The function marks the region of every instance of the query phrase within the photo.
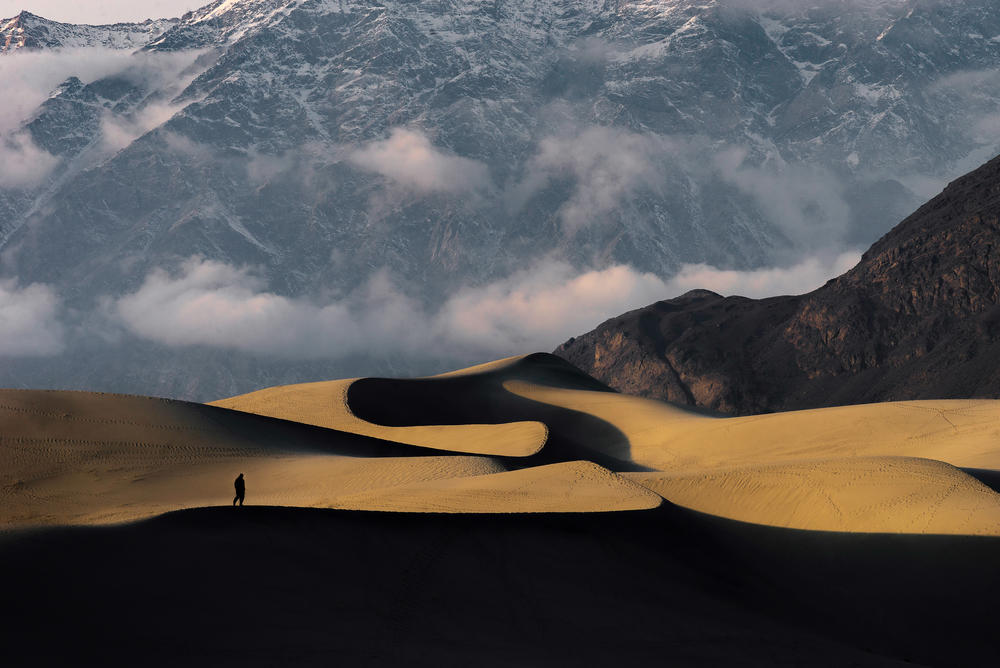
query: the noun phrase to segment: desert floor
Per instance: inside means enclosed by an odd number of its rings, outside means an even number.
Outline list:
[[[860,406],[726,419],[615,393],[553,356],[536,353],[425,379],[356,379],[271,388],[205,405],[150,398],[87,393],[0,390],[0,555],[8,617],[0,632],[0,651],[12,664],[553,666],[658,665],[991,665],[1000,649],[991,608],[1000,588],[1000,405],[998,401],[923,401]],[[232,508],[232,479],[241,471],[247,479],[247,506]]]

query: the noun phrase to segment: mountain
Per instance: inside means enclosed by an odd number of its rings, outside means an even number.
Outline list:
[[[627,313],[561,345],[556,353],[616,389],[733,414],[745,414],[872,402],[937,398],[1000,397],[1000,157],[954,182],[872,246],[856,267],[810,294],[757,300],[723,296],[702,290]]]
[[[13,18],[0,20],[0,54],[8,54],[23,49],[90,48],[97,47],[116,49],[136,49],[144,46],[177,23],[177,19],[146,20],[140,23],[122,23],[106,25],[81,25],[61,23],[43,18],[23,10]]]
[[[580,270],[623,264],[667,278],[688,262],[732,268],[763,267],[824,250],[865,247],[920,202],[923,193],[996,151],[994,79],[1000,66],[1000,7],[986,0],[831,0],[801,9],[783,2],[544,0],[477,1],[224,0],[191,12],[147,40],[122,70],[94,79],[68,77],[6,140],[8,147],[39,153],[47,168],[33,183],[22,177],[0,191],[0,273],[22,285],[43,284],[60,297],[74,347],[89,346],[85,355],[13,360],[0,371],[0,384],[73,386],[166,394],[201,399],[298,379],[302,368],[336,374],[372,358],[412,372],[434,371],[436,362],[381,350],[335,359],[323,352],[320,365],[276,360],[260,349],[207,349],[132,330],[108,338],[91,327],[102,306],[133,293],[158,271],[182,273],[192,257],[253,271],[270,295],[313,303],[366,298],[366,286],[386,275],[407,298],[432,310],[462,286],[484,286],[556,258]],[[115,360],[146,359],[139,368]],[[256,368],[252,378],[232,369]]]

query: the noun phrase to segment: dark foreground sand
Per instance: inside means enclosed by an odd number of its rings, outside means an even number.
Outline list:
[[[0,566],[4,575],[5,622],[0,628],[0,650],[6,665],[267,666],[777,666],[995,665],[999,645],[994,608],[1000,588],[1000,538],[984,537],[826,533],[750,525],[666,505],[653,510],[606,514],[440,515],[259,507],[191,509],[127,525],[21,530],[0,535]]]

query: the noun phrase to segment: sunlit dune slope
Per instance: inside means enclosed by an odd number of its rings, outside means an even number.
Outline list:
[[[433,451],[196,404],[152,398],[91,393],[0,390],[0,527],[39,524],[89,523],[137,519],[177,508],[231,503],[236,473],[246,473],[249,503],[328,507],[334,495],[433,479],[504,471],[502,465],[487,457],[443,456]]]
[[[39,523],[94,523],[143,517],[177,508],[230,503],[235,473],[246,473],[249,503],[392,511],[465,513],[594,512],[653,508],[662,500],[721,517],[774,526],[834,531],[1000,535],[1000,495],[957,467],[1000,472],[1000,401],[929,401],[877,404],[736,418],[714,417],[656,401],[616,394],[557,357],[535,353],[428,378],[408,379],[367,378],[277,387],[204,405],[148,398],[68,392],[0,391],[0,482],[4,503],[0,521],[5,526]]]
[[[1000,495],[956,467],[1000,469],[1000,401],[927,401],[854,406],[736,418],[709,417],[665,403],[618,394],[562,389],[510,380],[504,387],[518,395],[585,413],[609,422],[626,437],[632,460],[665,473],[635,473],[626,475],[679,505],[737,520],[804,529],[871,532],[1000,534]]]
[[[558,512],[563,513],[600,512],[653,509],[663,502],[659,495],[591,462],[578,461],[546,465],[497,474],[419,482],[394,488],[343,496],[335,500],[334,507],[367,510],[417,512],[517,513]]]
[[[915,458],[877,457],[859,457],[827,460],[757,464],[733,468],[677,473],[626,473],[622,475],[655,491],[676,504],[726,518],[776,526],[832,531],[990,535],[1000,534],[1000,495],[960,470],[942,462]]]
[[[1000,400],[952,400],[901,402],[839,407],[734,418],[708,417],[671,404],[621,394],[546,387],[514,381],[504,384],[507,389],[524,397],[582,412],[610,423],[626,437],[632,461],[659,470],[701,469],[774,461],[863,456],[895,456],[937,459],[959,467],[1000,469]]]
[[[546,442],[547,430],[543,423],[531,421],[515,421],[497,424],[456,424],[388,427],[371,423],[356,417],[347,406],[346,398],[348,387],[355,381],[350,379],[275,387],[213,402],[211,405],[384,439],[421,446],[458,452],[512,456],[527,456],[539,452]]]

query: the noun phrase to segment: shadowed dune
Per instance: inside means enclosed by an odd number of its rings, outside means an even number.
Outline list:
[[[244,665],[583,666],[636,665],[725,666],[989,666],[999,648],[992,612],[1000,550],[998,539],[806,532],[747,525],[667,506],[644,512],[579,515],[436,515],[258,508],[213,508],[183,511],[133,525],[41,530],[0,537],[0,564],[21,575],[4,588],[15,614],[0,630],[5,659],[16,665]]]

